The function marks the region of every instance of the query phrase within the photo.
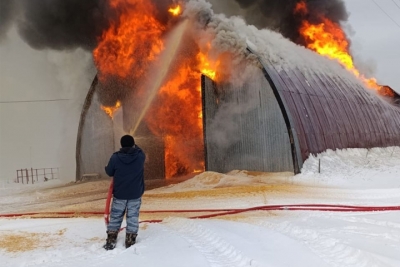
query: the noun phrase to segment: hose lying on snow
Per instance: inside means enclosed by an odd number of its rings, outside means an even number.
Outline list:
[[[343,212],[367,212],[390,211],[400,211],[400,206],[364,206],[342,205],[318,204],[291,204],[287,205],[267,205],[241,209],[207,209],[185,210],[149,210],[140,211],[140,213],[212,213],[199,216],[191,216],[190,219],[204,219],[227,215],[231,215],[236,214],[253,211],[261,211],[259,210],[268,211],[286,210],[295,211],[320,211]],[[111,181],[106,202],[104,214],[103,212],[38,212],[26,213],[4,214],[0,214],[0,218],[30,216],[39,216],[49,218],[56,218],[78,216],[101,215],[103,214],[106,225],[108,225],[109,221],[110,207],[113,188],[113,181]],[[139,223],[157,223],[162,222],[162,220],[146,220]]]
[[[293,205],[270,205],[260,206],[242,209],[209,209],[187,210],[149,210],[140,211],[140,213],[201,213],[210,212],[211,214],[187,217],[193,219],[206,219],[221,216],[230,215],[253,211],[277,211],[281,210],[298,211],[320,211],[343,212],[369,212],[392,211],[400,211],[400,206],[362,206],[340,205],[316,204],[297,204]],[[7,218],[28,216],[38,216],[48,218],[63,218],[77,216],[82,216],[103,215],[108,218],[108,216],[102,212],[34,212],[30,213],[0,214],[0,218]],[[152,222],[157,223],[163,220],[146,220],[139,223]]]

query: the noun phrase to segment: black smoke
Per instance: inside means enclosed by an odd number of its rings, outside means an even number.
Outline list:
[[[91,51],[96,47],[99,39],[104,31],[109,27],[110,23],[118,24],[119,12],[123,12],[123,9],[114,9],[110,7],[109,0],[0,0],[0,39],[5,37],[7,31],[13,22],[16,26],[21,37],[34,49],[44,49],[65,50],[78,48],[82,48]],[[168,10],[166,7],[171,4],[172,0],[152,0],[156,7],[159,19],[162,23],[167,23],[167,18],[166,14],[160,10]],[[124,4],[129,5],[129,1],[119,1]]]
[[[347,21],[348,17],[348,13],[343,0],[304,0],[308,8],[308,14],[294,12],[296,5],[302,0],[209,0],[220,6],[222,1],[225,5],[218,11],[224,13],[224,8],[232,15],[242,15],[248,24],[252,24],[259,28],[268,28],[279,32],[284,36],[297,43],[301,43],[301,39],[299,35],[299,29],[301,26],[303,20],[308,20],[309,22],[317,24],[322,22],[322,16],[336,23]]]
[[[106,0],[9,0],[1,0],[0,13],[0,39],[5,38],[7,32],[13,23],[16,27],[22,39],[34,49],[44,49],[48,48],[58,50],[72,49],[80,47],[87,50],[93,49],[96,45],[98,38],[113,19],[113,15]]]
[[[96,45],[103,31],[109,27],[110,23],[118,23],[119,11],[109,7],[109,0],[0,0],[0,40],[4,37],[11,24],[15,23],[22,38],[32,47],[36,49],[44,49],[48,48],[57,50],[72,49],[80,47],[87,50],[92,50]],[[299,43],[298,29],[304,19],[317,23],[321,21],[321,16],[324,16],[330,20],[338,23],[347,20],[348,15],[343,0],[304,0],[308,7],[310,13],[304,14],[299,13],[294,14],[295,5],[301,0],[208,0],[220,5],[223,1],[224,8],[218,12],[227,13],[236,13],[243,16],[249,24],[253,24],[259,28],[268,28],[279,32],[293,41]],[[170,16],[165,12],[175,0],[150,0],[156,8],[159,21],[166,25]],[[237,10],[232,11],[235,5]],[[126,5],[131,2],[125,1]]]
[[[32,47],[36,49],[40,49],[49,48],[58,50],[71,49],[78,47],[90,50],[96,45],[97,39],[105,28],[109,25],[111,15],[109,11],[110,10],[105,0],[21,0],[22,15],[18,23],[18,30],[23,39]]]

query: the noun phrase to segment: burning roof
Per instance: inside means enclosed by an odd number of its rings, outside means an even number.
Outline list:
[[[349,83],[378,88],[373,79],[369,80],[360,75],[354,65],[349,52],[349,43],[339,24],[331,22],[326,18],[320,18],[318,24],[313,24],[304,18],[299,31],[302,41],[310,50],[303,49],[274,32],[266,30],[261,31],[247,24],[239,18],[227,18],[222,15],[215,15],[206,1],[190,1],[182,7],[183,12],[180,16],[176,6],[169,7],[169,12],[172,19],[168,25],[159,24],[154,18],[155,9],[140,1],[134,13],[143,8],[139,16],[121,16],[118,31],[113,26],[104,33],[98,47],[94,51],[95,60],[99,70],[100,79],[106,86],[109,81],[130,85],[126,88],[132,93],[121,99],[122,105],[138,107],[125,114],[128,119],[126,130],[134,128],[129,121],[140,121],[134,114],[140,113],[148,96],[149,84],[164,73],[161,85],[144,119],[151,132],[157,136],[164,138],[166,151],[165,157],[167,177],[172,177],[204,169],[203,154],[203,132],[199,76],[203,74],[220,83],[241,83],[245,81],[247,64],[257,65],[254,55],[246,52],[247,46],[252,43],[256,48],[259,55],[273,64],[275,68],[289,69],[295,66],[305,73],[320,73],[324,75],[346,77]],[[182,35],[182,40],[174,59],[167,66],[163,65],[162,55],[171,45],[167,36],[184,20],[189,21]],[[309,11],[306,2],[299,2],[292,12],[307,17]],[[127,4],[122,1],[114,1],[116,9]],[[133,35],[146,41],[131,40]],[[312,50],[330,59],[316,55]]]
[[[307,77],[311,72],[324,75],[333,80],[335,76],[340,76],[349,84],[356,84],[364,88],[369,87],[387,95],[389,91],[378,86],[373,78],[364,77],[355,67],[349,51],[349,42],[340,25],[348,16],[341,0],[293,0],[287,1],[269,0],[237,1],[243,10],[253,12],[256,8],[267,18],[272,14],[274,19],[264,25],[279,31],[283,34],[248,25],[243,19],[214,13],[211,4],[203,0],[176,1],[146,0],[57,0],[53,1],[29,0],[19,2],[22,18],[17,22],[21,34],[30,45],[36,48],[72,49],[78,47],[92,51],[98,72],[99,84],[98,94],[104,109],[111,114],[121,105],[124,113],[124,130],[133,134],[141,122],[154,134],[165,139],[165,160],[167,167],[167,177],[186,174],[204,169],[202,112],[200,75],[204,74],[219,83],[243,83],[251,68],[246,68],[249,64],[255,66],[259,64],[256,56],[247,52],[248,45],[253,44],[258,55],[272,64],[274,68],[283,70],[295,67]],[[342,89],[351,90],[351,86]]]

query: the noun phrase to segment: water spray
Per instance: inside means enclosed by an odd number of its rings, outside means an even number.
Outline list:
[[[173,60],[174,60],[176,54],[179,49],[184,33],[188,24],[188,20],[186,19],[179,24],[174,30],[169,38],[170,42],[168,42],[166,48],[163,53],[160,59],[161,64],[160,66],[160,70],[154,81],[150,81],[149,88],[149,96],[146,101],[141,113],[133,129],[130,130],[130,135],[134,136],[135,133],[148,110],[151,104],[159,90],[164,80],[167,75]]]

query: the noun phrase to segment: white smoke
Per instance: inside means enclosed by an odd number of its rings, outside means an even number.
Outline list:
[[[195,34],[200,44],[205,43],[204,38],[212,44],[212,56],[216,57],[228,53],[232,55],[232,64],[234,70],[234,66],[240,66],[243,61],[252,58],[254,63],[254,56],[248,54],[246,50],[249,42],[257,48],[257,53],[264,61],[273,63],[275,67],[283,69],[295,66],[303,70],[309,70],[343,76],[353,82],[360,84],[360,81],[353,75],[346,70],[336,61],[325,58],[310,50],[301,46],[297,45],[276,32],[266,29],[259,29],[251,25],[247,25],[243,19],[235,16],[231,17],[227,17],[222,14],[214,14],[211,4],[203,0],[190,0],[186,6],[186,9],[183,15],[190,18],[198,23]]]
[[[361,81],[343,67],[339,62],[325,58],[310,50],[295,44],[278,33],[267,29],[259,29],[246,23],[242,18],[236,16],[228,17],[222,14],[215,14],[210,4],[203,0],[190,0],[183,15],[188,17],[197,23],[194,33],[201,49],[204,43],[211,43],[210,58],[229,57],[228,64],[219,70],[227,79],[221,79],[228,82],[230,90],[240,89],[244,84],[246,88],[252,88],[251,81],[258,82],[255,78],[260,72],[260,67],[255,55],[248,52],[246,48],[250,45],[265,64],[269,65],[278,70],[290,70],[294,67],[298,68],[305,76],[319,74],[331,77],[341,77],[348,84],[364,86]],[[245,114],[255,109],[258,102],[258,97],[252,90],[248,90],[247,95],[242,97],[249,100],[238,105],[234,99],[218,107],[218,110],[210,124],[213,131],[212,141],[221,149],[227,148],[237,142],[237,138],[231,134],[239,127],[235,118],[240,114]]]

